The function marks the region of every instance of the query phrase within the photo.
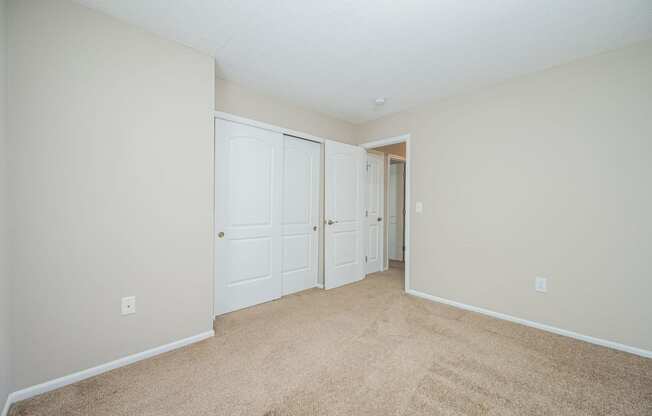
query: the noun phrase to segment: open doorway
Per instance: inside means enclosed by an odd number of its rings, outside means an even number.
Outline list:
[[[387,233],[388,239],[387,248],[389,265],[396,267],[404,267],[404,255],[405,247],[404,243],[405,221],[405,160],[390,153],[389,158],[389,168],[387,186],[388,190],[387,195]]]
[[[403,286],[405,291],[409,291],[409,227],[410,187],[409,134],[397,137],[369,142],[362,145],[367,151],[367,207],[366,212],[367,242],[366,246],[367,274],[373,277],[375,273],[389,273],[404,280]]]

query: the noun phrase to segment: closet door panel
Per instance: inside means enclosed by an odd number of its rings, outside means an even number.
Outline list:
[[[282,268],[283,284],[283,294],[289,294],[317,286],[318,267],[319,205],[320,145],[317,143],[285,135],[284,142],[283,207],[283,264]]]
[[[216,209],[215,226],[216,237],[215,252],[215,311],[218,315],[278,298],[282,295],[281,263],[282,251],[281,230],[282,212],[283,136],[274,132],[216,118],[215,127],[215,205]]]

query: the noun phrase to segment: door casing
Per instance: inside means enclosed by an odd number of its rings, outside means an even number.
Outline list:
[[[404,290],[409,293],[411,289],[410,281],[411,271],[410,251],[411,241],[410,237],[411,231],[411,212],[413,208],[411,190],[411,166],[412,162],[411,137],[409,133],[397,136],[364,142],[360,146],[366,149],[370,149],[404,142],[406,144],[405,167],[405,198],[404,202],[405,206],[404,233],[404,241],[405,249],[404,253],[405,269],[405,275]]]

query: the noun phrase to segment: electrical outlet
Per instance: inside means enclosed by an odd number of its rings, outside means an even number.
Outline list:
[[[535,290],[539,292],[543,292],[543,293],[547,292],[547,278],[540,277],[536,277],[535,282]]]
[[[122,315],[134,314],[136,311],[136,298],[135,296],[132,296],[128,297],[124,297],[122,298],[121,307],[121,311]]]

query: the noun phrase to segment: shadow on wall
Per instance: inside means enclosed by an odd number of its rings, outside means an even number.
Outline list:
[[[380,152],[405,158],[406,156],[406,145],[404,141],[400,143],[374,148],[373,150]]]

